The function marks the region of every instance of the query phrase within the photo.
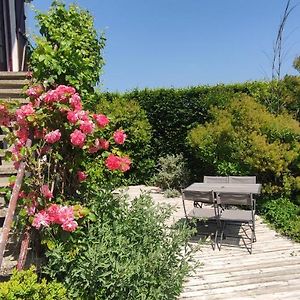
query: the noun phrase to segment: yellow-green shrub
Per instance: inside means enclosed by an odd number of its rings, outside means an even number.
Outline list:
[[[27,300],[38,300],[42,299],[47,300],[67,300],[66,291],[64,287],[61,283],[53,282],[47,282],[46,279],[42,279],[41,282],[38,282],[38,277],[33,266],[29,270],[23,271],[19,271],[15,270],[10,280],[9,281],[0,283],[0,300],[18,300],[22,299]]]
[[[249,97],[242,97],[232,101],[225,109],[215,108],[211,108],[212,121],[203,125],[199,125],[189,132],[188,139],[190,145],[206,170],[210,170],[211,174],[230,175],[244,175],[248,174],[257,175],[260,182],[264,183],[265,191],[269,193],[288,193],[292,190],[298,188],[295,177],[299,175],[300,167],[299,161],[300,139],[300,129],[299,122],[295,120],[288,114],[274,115],[267,111],[265,107]]]

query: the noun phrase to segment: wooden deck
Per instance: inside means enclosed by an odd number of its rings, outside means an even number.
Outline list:
[[[262,299],[266,300],[285,299],[300,299],[300,245],[278,235],[272,230],[258,217],[256,224],[257,242],[253,244],[253,253],[250,255],[241,241],[238,245],[235,238],[226,242],[228,243],[222,245],[221,251],[217,250],[213,251],[210,244],[202,245],[201,250],[194,254],[194,260],[203,263],[203,266],[197,267],[193,273],[188,277],[184,285],[184,290],[179,298],[180,300],[223,299]]]
[[[213,251],[210,242],[206,243],[200,246],[200,250],[194,254],[195,263],[202,263],[189,276],[186,280],[183,291],[178,300],[200,300],[227,299],[231,300],[244,299],[274,300],[289,299],[300,299],[300,244],[279,235],[262,222],[261,218],[257,217],[256,226],[257,241],[253,245],[253,253],[250,255],[241,240],[227,238],[222,246],[221,251],[217,250]],[[184,217],[181,198],[165,199],[161,194],[153,192],[151,194],[155,202],[166,202],[175,205],[178,209],[174,214],[172,222]],[[130,187],[128,193],[132,197],[137,196],[141,190],[155,191],[154,189],[142,187]],[[194,236],[193,241],[198,242],[201,236]]]

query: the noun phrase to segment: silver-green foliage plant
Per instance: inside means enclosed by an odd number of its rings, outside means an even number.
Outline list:
[[[188,171],[185,160],[182,154],[178,154],[176,155],[168,155],[159,158],[158,167],[158,173],[154,177],[154,181],[158,186],[164,190],[180,190],[180,188],[184,186],[187,181],[189,176]]]
[[[109,193],[96,188],[90,187],[87,198],[96,214],[95,220],[91,220],[85,231],[80,234],[77,239],[72,239],[53,240],[52,251],[47,251],[48,261],[45,271],[50,277],[63,281],[69,291],[69,299],[75,299],[88,300],[92,299],[105,300],[140,300],[145,299],[149,300],[160,299],[169,300],[176,299],[182,288],[183,279],[190,269],[188,263],[191,254],[187,242],[192,231],[183,224],[174,226],[171,231],[165,223],[172,212],[171,208],[167,207],[156,208],[149,196],[145,195],[135,199],[130,206],[121,195],[117,197]]]
[[[34,78],[41,82],[47,81],[49,85],[56,83],[59,84],[72,85],[82,96],[92,92],[99,79],[100,72],[104,63],[101,51],[104,47],[105,39],[103,35],[99,36],[94,28],[93,18],[89,12],[80,8],[72,3],[68,9],[62,1],[53,1],[50,9],[47,13],[37,12],[36,18],[40,29],[41,36],[35,38],[35,45],[31,51],[29,63],[31,69],[33,73]]]

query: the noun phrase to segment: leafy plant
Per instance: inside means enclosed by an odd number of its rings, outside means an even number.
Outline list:
[[[53,240],[52,250],[47,252],[48,260],[45,271],[52,279],[56,278],[66,284],[70,298],[109,300],[130,299],[134,300],[149,299],[164,299],[168,300],[175,299],[181,290],[184,277],[189,270],[188,263],[190,252],[186,252],[184,247],[191,232],[188,228],[182,225],[168,229],[165,223],[172,211],[169,207],[154,207],[150,196],[144,195],[136,199],[129,205],[123,197],[118,197],[94,187],[89,189],[87,198],[96,216],[95,221],[90,221],[88,227],[75,239]]]
[[[47,13],[37,12],[36,18],[40,27],[40,32],[41,36],[35,38],[35,45],[31,51],[29,64],[35,79],[40,82],[46,82],[50,85],[59,84],[72,85],[80,92],[86,102],[88,100],[88,96],[93,90],[99,79],[100,72],[104,63],[101,52],[104,47],[105,39],[103,35],[99,36],[94,28],[93,19],[89,12],[80,8],[73,4],[68,8],[60,1],[53,1],[50,9]]]
[[[29,270],[23,271],[19,271],[15,270],[9,281],[0,283],[0,300],[18,300],[22,299],[27,300],[36,300],[40,299],[51,300],[67,300],[66,290],[64,286],[60,283],[53,281],[47,282],[46,279],[42,279],[39,283],[35,268],[31,267]]]
[[[300,242],[300,207],[292,202],[286,198],[279,198],[277,199],[266,199],[261,202],[259,210],[263,215],[277,230],[285,235],[290,237]]]

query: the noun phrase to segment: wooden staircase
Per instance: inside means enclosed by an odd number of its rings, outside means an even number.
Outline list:
[[[25,85],[28,83],[26,79],[26,72],[0,72],[0,100],[9,101],[16,101],[20,103],[20,104],[28,102],[25,98],[23,90]],[[7,149],[7,145],[4,139],[5,135],[3,133],[0,128],[0,188],[8,186],[9,182],[9,177],[16,174],[16,171],[12,163],[4,161],[5,149]],[[4,220],[6,210],[3,195],[0,191],[0,227]]]

